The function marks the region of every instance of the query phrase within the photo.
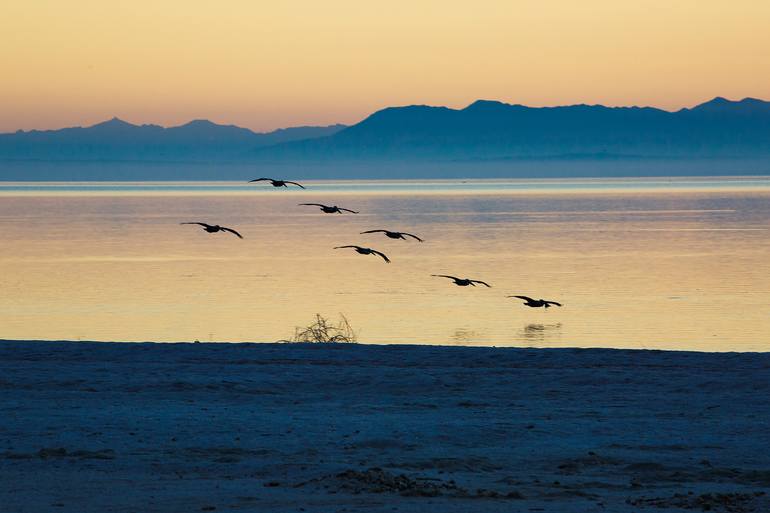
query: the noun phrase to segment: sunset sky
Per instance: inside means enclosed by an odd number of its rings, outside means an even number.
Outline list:
[[[200,117],[263,131],[286,126],[353,123],[385,105],[426,104],[460,107],[480,98],[539,106],[578,103],[601,103],[609,105],[653,105],[668,109],[690,106],[718,95],[738,99],[748,96],[770,99],[770,0],[651,0],[645,1],[593,0],[512,0],[363,2],[356,0],[261,2],[252,0],[199,1],[3,0],[0,10],[0,131],[85,125],[117,116],[135,123],[180,124]]]

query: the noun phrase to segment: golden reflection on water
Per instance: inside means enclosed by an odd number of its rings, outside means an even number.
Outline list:
[[[518,337],[536,346],[542,345],[546,343],[556,342],[560,338],[562,323],[549,324],[531,323],[525,325]]]
[[[527,193],[377,194],[370,191],[340,195],[274,190],[252,194],[123,194],[119,191],[4,194],[0,199],[0,228],[3,232],[3,250],[0,256],[0,339],[272,341],[291,337],[295,327],[309,324],[317,312],[333,318],[344,312],[363,342],[492,345],[639,347],[710,350],[770,350],[770,192],[763,190],[657,191]],[[561,301],[564,308],[532,309],[504,295],[521,294]],[[363,230],[381,228],[408,231],[426,239],[425,243],[388,239],[380,234],[358,235]],[[232,227],[244,234],[244,241],[225,233],[208,234],[181,221],[203,221]],[[430,274],[449,274],[488,281],[494,287],[457,287]],[[359,215],[324,214],[312,207],[296,206],[307,201],[339,205],[363,212]],[[332,247],[349,243],[371,247],[386,253],[393,262]]]

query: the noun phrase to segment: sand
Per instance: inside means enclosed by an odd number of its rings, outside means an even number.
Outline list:
[[[263,344],[142,344],[0,341],[0,512],[333,512],[493,512],[770,511],[770,388],[770,354],[704,353],[585,349],[514,349],[406,346]]]

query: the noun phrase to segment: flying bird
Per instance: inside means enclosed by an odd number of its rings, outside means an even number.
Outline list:
[[[548,308],[552,305],[561,307],[563,305],[554,301],[550,301],[542,299],[534,299],[527,296],[516,295],[514,296],[505,296],[512,298],[517,298],[521,299],[525,301],[524,305],[529,307],[536,308],[541,307]]]
[[[462,286],[466,286],[470,285],[475,287],[475,283],[479,283],[484,285],[488,287],[492,287],[488,283],[478,280],[474,280],[470,279],[460,278],[448,275],[430,275],[436,277],[444,277],[453,280],[455,285]]]
[[[305,190],[305,187],[300,184],[296,182],[284,180],[279,180],[268,178],[262,177],[257,179],[251,180],[247,183],[251,183],[261,181],[269,181],[273,187],[287,187],[287,184],[295,185]]]
[[[242,239],[243,239],[242,235],[236,231],[230,228],[225,227],[218,225],[210,225],[206,223],[198,222],[183,222],[182,225],[191,224],[200,225],[206,232],[211,233],[215,233],[221,231],[233,233],[233,234]]]
[[[362,247],[354,245],[348,245],[344,246],[340,246],[333,249],[354,248],[356,252],[360,254],[367,255],[374,254],[379,256],[383,258],[386,263],[390,263],[390,259],[384,254],[376,250],[370,248]]]
[[[424,240],[412,234],[404,232],[390,231],[388,230],[378,229],[376,230],[372,230],[361,232],[361,234],[376,233],[381,232],[385,234],[388,238],[395,239],[400,239],[407,240],[405,236],[408,236],[413,238],[420,242]]]
[[[342,213],[342,211],[351,212],[349,213],[358,214],[359,212],[348,209],[343,208],[336,206],[329,206],[321,204],[313,203],[304,203],[298,205],[303,206],[317,206],[321,208],[319,209],[325,213]]]

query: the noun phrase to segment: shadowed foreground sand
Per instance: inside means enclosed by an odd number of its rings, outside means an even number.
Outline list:
[[[435,512],[511,511],[580,512],[683,511],[770,512],[770,354],[722,354],[566,349],[540,350],[411,346],[232,344],[138,344],[19,342],[0,342],[0,508],[5,512],[225,512],[300,511]]]

